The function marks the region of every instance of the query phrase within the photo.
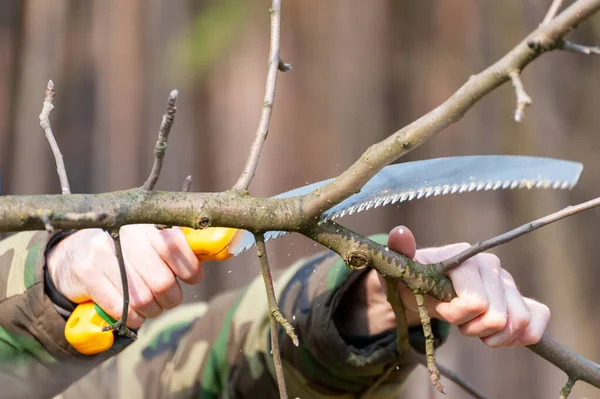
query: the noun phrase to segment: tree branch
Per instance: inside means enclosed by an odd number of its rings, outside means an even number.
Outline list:
[[[271,353],[272,352],[280,398],[281,399],[286,399],[288,398],[283,371],[278,336],[278,323],[277,316],[285,321],[279,309],[275,295],[274,287],[266,250],[265,239],[263,234],[255,234],[257,254],[260,264],[261,272],[265,286],[270,314]],[[294,333],[294,344],[298,347],[298,340]],[[290,328],[292,327],[286,321]]]
[[[515,92],[517,101],[516,108],[514,115],[515,122],[521,122],[524,117],[525,108],[530,105],[531,105],[532,101],[531,97],[527,94],[525,90],[522,82],[520,78],[520,73],[518,70],[514,70],[509,73]]]
[[[271,8],[269,10],[271,18],[271,31],[270,48],[265,93],[259,122],[254,140],[246,164],[242,173],[233,187],[235,191],[246,191],[248,188],[254,176],[265,141],[267,137],[270,123],[274,100],[277,79],[277,75],[280,63],[280,26],[281,0],[273,0]],[[285,70],[291,69],[291,64],[287,69],[286,64],[282,64]]]
[[[39,116],[40,126],[45,133],[45,135],[50,146],[56,163],[56,167],[60,182],[62,194],[70,194],[70,187],[62,154],[56,141],[51,128],[49,117],[54,108],[53,102],[55,93],[53,80],[49,80],[45,92],[45,96],[41,112]]]
[[[382,141],[369,147],[357,161],[333,181],[317,192],[309,194],[303,201],[303,210],[308,218],[314,218],[359,190],[366,182],[385,166],[429,140],[443,129],[461,119],[464,114],[485,95],[510,79],[509,74],[515,70],[522,71],[526,66],[543,53],[557,48],[563,37],[577,25],[600,9],[600,0],[579,0],[547,24],[540,26],[497,62],[479,74],[474,75],[445,102],[409,125],[401,129]]]
[[[533,221],[525,224],[515,229],[487,240],[473,244],[470,248],[440,263],[440,268],[444,273],[456,267],[468,259],[480,253],[513,240],[519,237],[562,219],[584,211],[591,209],[600,205],[600,197],[574,206],[569,206],[561,210]]]
[[[144,184],[143,183],[142,189],[146,191],[152,191],[154,188],[159,178],[163,163],[164,158],[166,151],[169,134],[174,121],[176,110],[175,104],[177,99],[178,94],[178,90],[172,90],[170,93],[167,104],[167,109],[164,115],[159,129],[158,138],[155,145],[155,157],[152,169],[149,176]]]
[[[549,9],[542,22],[542,26],[550,22],[556,15],[561,7],[564,0],[553,0],[553,1]]]
[[[561,49],[573,52],[582,54],[589,55],[593,54],[600,55],[600,47],[596,46],[589,46],[581,45],[567,41],[563,41],[560,46]]]
[[[109,232],[110,235],[113,240],[115,247],[115,254],[118,260],[120,276],[122,285],[123,303],[121,318],[115,323],[104,328],[104,330],[115,330],[119,335],[123,335],[136,341],[137,335],[126,326],[128,315],[129,301],[130,303],[129,295],[127,275],[120,239],[119,229],[116,229]]]

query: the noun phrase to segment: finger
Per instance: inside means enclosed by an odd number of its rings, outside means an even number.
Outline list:
[[[505,327],[500,331],[481,339],[485,344],[491,347],[498,347],[506,345],[517,338],[529,326],[531,318],[531,313],[524,300],[517,288],[513,278],[506,270],[502,270],[501,273],[507,304],[507,311],[508,319]]]
[[[135,300],[134,293],[132,290],[132,304],[135,308],[144,309],[143,314],[149,317],[154,317],[161,313],[163,309],[170,309],[180,304],[183,298],[183,294],[180,286],[167,264],[160,258],[156,252],[148,251],[145,255],[145,261],[138,258],[132,266],[140,277],[148,288],[148,292],[140,291],[141,296],[139,302]],[[141,284],[139,288],[143,288]]]
[[[496,333],[503,330],[507,323],[508,318],[507,307],[507,302],[504,288],[504,284],[501,277],[501,272],[500,261],[496,256],[489,254],[481,254],[476,257],[482,282],[485,290],[488,301],[488,309],[482,314],[470,321],[460,326],[459,329],[463,335],[474,337],[485,337]]]
[[[388,239],[388,247],[393,250],[402,254],[410,258],[414,258],[416,253],[416,244],[415,239],[413,234],[407,227],[403,226],[398,226],[392,230],[389,234]]]
[[[175,275],[183,281],[189,284],[197,284],[203,279],[204,275],[200,262],[189,245],[183,233],[179,228],[173,228],[160,230],[153,228],[147,230],[147,235],[153,247],[162,259],[169,267]]]
[[[532,345],[540,341],[547,327],[551,316],[550,309],[545,305],[529,298],[524,298],[524,300],[531,313],[531,317],[530,322],[526,329],[514,340],[506,346],[519,346]]]
[[[440,302],[435,306],[435,310],[441,318],[452,324],[465,324],[488,310],[488,300],[485,288],[480,274],[478,265],[473,257],[456,268],[450,271],[448,274],[453,284],[457,297],[449,302]]]
[[[137,274],[145,284],[140,284],[139,299],[132,290],[132,306],[146,317],[155,317],[165,309],[170,309],[180,304],[183,298],[181,288],[171,270],[154,249],[148,236],[149,231],[157,231],[152,225],[137,225],[129,228],[122,233],[128,242],[133,242],[137,244],[124,247],[124,255],[126,266],[134,270],[133,277]],[[148,288],[149,292],[144,289],[144,285]]]
[[[98,284],[95,284],[90,287],[90,297],[99,307],[116,320],[121,318],[123,306],[123,297],[121,293],[109,280],[101,280]],[[143,316],[129,306],[128,311],[127,325],[129,328],[136,329],[140,328],[145,319]]]

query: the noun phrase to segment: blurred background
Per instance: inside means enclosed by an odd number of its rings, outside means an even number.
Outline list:
[[[96,0],[1,0],[0,5],[0,167],[4,194],[60,193],[54,162],[38,121],[47,80],[53,79],[56,86],[55,110],[50,119],[66,163],[73,192],[100,192],[140,186],[150,171],[157,131],[170,89],[180,89],[177,115],[158,188],[179,191],[186,175],[193,175],[193,191],[218,191],[231,187],[242,170],[256,128],[263,96],[269,37],[269,0]],[[281,55],[294,69],[279,76],[270,134],[250,194],[268,196],[338,174],[354,162],[366,148],[440,104],[466,80],[501,57],[542,21],[551,0],[484,2],[475,0],[415,1],[327,1],[306,0],[283,2]],[[485,239],[562,208],[600,195],[598,179],[600,139],[600,58],[569,53],[546,54],[524,70],[523,81],[534,102],[521,125],[512,120],[516,97],[509,83],[484,98],[463,119],[405,158],[409,160],[447,156],[485,154],[522,154],[564,158],[583,162],[586,167],[580,184],[570,192],[533,191],[477,193],[427,199],[370,211],[342,221],[362,234],[386,232],[400,222],[412,228],[421,246]],[[600,361],[598,298],[600,210],[593,210],[558,223],[495,250],[524,293],[548,304],[553,313],[549,330],[558,340],[593,360]],[[475,339],[462,339],[457,332],[439,352],[439,361],[460,373],[491,397],[556,397],[567,378],[561,372],[526,349],[489,349]],[[204,300],[221,291],[242,286],[260,273],[253,251],[224,263],[206,265],[207,277],[199,286],[186,288],[186,300]],[[271,263],[281,269],[299,258],[323,249],[295,234],[268,244]],[[600,44],[600,14],[579,27],[569,38],[583,44]],[[432,392],[425,370],[414,372],[404,397],[443,397]],[[598,391],[578,382],[572,397],[600,397]],[[449,399],[468,396],[451,382],[446,382]]]

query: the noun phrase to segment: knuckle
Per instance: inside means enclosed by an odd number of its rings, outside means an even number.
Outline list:
[[[152,291],[156,294],[163,294],[167,293],[172,290],[177,283],[174,277],[170,276],[169,276],[158,279],[152,286]]]
[[[147,307],[154,302],[154,296],[149,290],[145,290],[141,292],[132,292],[130,296],[131,306],[137,309],[143,309]]]
[[[487,298],[480,297],[478,296],[479,297],[474,297],[470,299],[467,306],[468,306],[468,310],[470,314],[471,313],[478,315],[482,314],[488,311],[489,307],[489,303],[487,299]]]
[[[524,331],[529,325],[531,321],[531,313],[527,312],[516,316],[511,318],[510,324],[511,326],[511,330],[521,332],[519,331]]]
[[[498,331],[502,330],[506,326],[508,319],[507,315],[503,313],[497,312],[489,313],[481,320],[483,324],[488,331]]]

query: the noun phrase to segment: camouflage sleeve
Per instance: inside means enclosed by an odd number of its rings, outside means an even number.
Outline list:
[[[270,354],[269,313],[263,282],[258,277],[244,291],[224,293],[207,304],[189,304],[168,312],[140,331],[140,339],[117,356],[106,362],[62,393],[61,398],[104,397],[190,398],[271,398],[278,397],[272,358]],[[340,299],[363,272],[349,270],[337,255],[327,252],[300,261],[285,270],[274,285],[283,314],[292,323],[300,339],[300,347],[295,347],[281,328],[279,336],[289,397],[316,398],[353,397],[367,389],[390,367],[395,371],[368,397],[377,398],[396,398],[408,374],[414,367],[407,354],[397,354],[394,331],[365,339],[348,341],[348,337],[342,337],[335,324],[334,317]],[[423,335],[419,328],[411,331],[411,341],[416,348],[423,345]],[[437,322],[434,326],[436,336],[442,341],[448,335],[447,325]],[[380,242],[386,242],[387,236],[372,237]]]
[[[0,241],[0,384],[2,388],[1,397],[35,397],[61,391],[72,382],[111,354],[93,357],[79,358],[77,353],[64,338],[65,319],[59,314],[53,303],[45,293],[44,276],[45,257],[44,252],[52,235],[44,231],[18,233]],[[64,373],[67,363],[74,366],[72,372]]]

